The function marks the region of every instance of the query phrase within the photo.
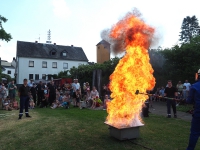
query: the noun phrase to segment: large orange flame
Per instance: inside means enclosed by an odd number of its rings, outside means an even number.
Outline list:
[[[144,103],[148,97],[147,95],[138,94],[137,96],[135,93],[137,89],[142,93],[146,93],[146,90],[151,90],[155,85],[155,79],[153,76],[153,71],[147,49],[149,48],[154,31],[154,29],[148,25],[144,23],[141,19],[137,17],[133,14],[129,13],[123,20],[119,21],[116,25],[112,27],[110,34],[111,39],[123,39],[124,48],[126,49],[126,53],[124,57],[120,60],[113,73],[110,77],[110,88],[112,92],[111,97],[114,99],[107,105],[107,109],[108,115],[106,121],[106,123],[113,126],[117,128],[123,128],[143,125],[142,121],[140,117],[141,110]]]

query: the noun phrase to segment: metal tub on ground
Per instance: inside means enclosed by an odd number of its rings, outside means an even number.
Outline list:
[[[128,140],[138,138],[140,137],[140,133],[139,128],[140,126],[133,127],[121,128],[117,128],[113,126],[109,125],[109,129],[108,127],[110,133],[110,137],[111,136],[119,140]]]

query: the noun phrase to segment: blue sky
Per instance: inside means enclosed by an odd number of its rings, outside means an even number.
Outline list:
[[[162,46],[163,47],[170,47],[174,45],[178,42],[181,25],[184,17],[196,15],[196,17],[200,20],[199,4],[198,0],[124,0],[0,0],[0,14],[8,19],[8,21],[2,25],[6,31],[11,34],[13,38],[10,42],[0,41],[0,56],[3,60],[12,61],[12,57],[16,57],[16,44],[17,40],[22,41],[35,42],[40,36],[40,42],[45,43],[47,39],[47,31],[51,29],[51,39],[52,43],[56,43],[58,45],[73,45],[78,47],[82,47],[86,54],[90,62],[96,62],[96,45],[101,39],[100,35],[102,30],[109,28],[113,25],[129,11],[130,11],[135,7],[141,12],[145,21],[156,29],[156,34],[159,38],[154,47]]]

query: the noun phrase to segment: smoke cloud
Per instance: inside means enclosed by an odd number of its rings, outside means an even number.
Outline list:
[[[119,53],[122,53],[126,51],[127,42],[134,41],[135,40],[133,35],[138,33],[145,34],[149,37],[145,42],[145,48],[148,49],[150,49],[148,48],[157,44],[159,40],[159,34],[153,34],[155,33],[155,29],[152,27],[147,28],[143,26],[140,26],[136,25],[132,27],[126,25],[127,20],[130,16],[134,16],[141,20],[141,21],[145,22],[142,17],[142,15],[137,8],[135,8],[130,12],[129,12],[121,19],[114,25],[109,29],[104,29],[101,33],[101,38],[111,44],[111,52],[115,55]],[[121,26],[121,29],[116,33],[113,34],[117,34],[117,37],[113,38],[111,37],[111,33],[112,35],[114,31],[116,26]],[[154,30],[154,32],[151,32],[151,30]],[[126,39],[127,41],[124,40]]]

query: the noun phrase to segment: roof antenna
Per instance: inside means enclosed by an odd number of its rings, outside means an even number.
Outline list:
[[[40,43],[40,35],[39,33],[39,38],[35,38],[39,40]]]
[[[50,28],[48,32],[47,30],[47,39],[46,43],[51,43],[51,33]]]

